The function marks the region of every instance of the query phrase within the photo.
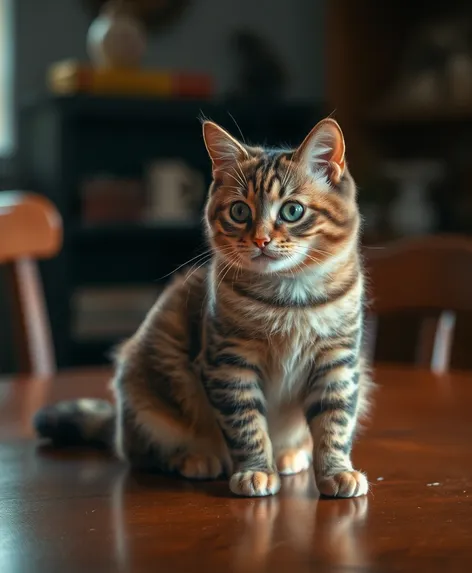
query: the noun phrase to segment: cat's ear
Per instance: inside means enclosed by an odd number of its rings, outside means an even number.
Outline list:
[[[346,166],[345,161],[345,145],[343,133],[338,123],[330,117],[319,122],[311,131],[297,150],[295,155],[299,161],[305,164],[308,170],[315,176],[321,174],[327,177],[328,181],[338,185],[345,171]]]
[[[248,157],[248,153],[244,146],[222,128],[213,122],[205,121],[203,124],[203,134],[204,142],[213,165],[213,171],[219,170],[232,165]]]

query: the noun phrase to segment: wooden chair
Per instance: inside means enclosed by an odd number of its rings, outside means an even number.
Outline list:
[[[435,235],[418,238],[400,240],[379,248],[364,249],[364,258],[368,290],[371,302],[369,316],[370,333],[369,340],[375,340],[376,317],[406,311],[420,311],[425,317],[422,321],[416,354],[416,365],[426,366],[436,372],[443,372],[449,368],[455,325],[456,313],[472,312],[472,239],[453,235]]]
[[[55,358],[50,328],[39,271],[35,260],[49,258],[58,253],[62,244],[62,221],[56,209],[46,198],[32,193],[14,192],[0,192],[0,264],[5,264],[12,295],[12,315],[15,332],[15,345],[19,354],[19,365],[21,372],[41,376],[49,376],[55,372]]]

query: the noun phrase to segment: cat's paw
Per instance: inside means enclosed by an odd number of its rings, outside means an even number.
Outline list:
[[[247,471],[243,471],[233,474],[230,480],[230,488],[233,493],[237,495],[250,497],[274,495],[280,490],[280,479],[278,473],[274,472],[268,473],[264,471]]]
[[[360,472],[353,470],[355,471],[343,471],[331,476],[317,477],[317,486],[321,495],[331,497],[339,497],[348,498],[366,495],[368,491],[368,484],[366,476]]]
[[[291,475],[299,473],[306,470],[310,467],[312,459],[310,453],[303,449],[289,449],[280,453],[277,458],[277,467],[281,475]]]
[[[219,477],[223,474],[223,467],[220,459],[215,456],[208,456],[197,454],[188,454],[180,459],[176,465],[176,470],[183,476],[189,479],[215,479]]]

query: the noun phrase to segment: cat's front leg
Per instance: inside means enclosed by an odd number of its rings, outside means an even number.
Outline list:
[[[202,373],[205,387],[228,447],[233,463],[233,474],[230,479],[230,488],[233,493],[244,496],[264,496],[276,494],[280,488],[280,480],[274,459],[272,444],[269,436],[266,415],[266,401],[262,390],[260,370],[257,366],[248,362],[233,348],[213,357],[204,365]]]
[[[357,354],[348,354],[342,349],[332,348],[317,359],[317,365],[313,370],[308,383],[305,405],[306,418],[312,434],[314,445],[314,455],[313,459],[315,475],[318,488],[321,494],[332,497],[355,497],[366,494],[368,490],[368,483],[364,474],[353,469],[351,461],[351,448],[358,417],[360,396],[361,370]]]

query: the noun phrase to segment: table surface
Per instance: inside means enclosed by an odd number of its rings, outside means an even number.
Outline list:
[[[183,480],[131,474],[125,466],[106,454],[81,450],[56,451],[35,441],[30,425],[31,416],[42,403],[73,396],[104,396],[109,371],[103,370],[64,373],[54,380],[17,379],[0,381],[0,571],[7,573],[101,572],[235,572],[410,571],[418,572],[471,571],[472,559],[472,374],[462,372],[437,377],[428,372],[383,366],[376,369],[375,376],[378,385],[372,417],[354,448],[355,466],[367,472],[372,486],[369,496],[352,500],[319,499],[311,472],[284,478],[280,495],[267,499],[232,498],[225,482],[194,483]]]

